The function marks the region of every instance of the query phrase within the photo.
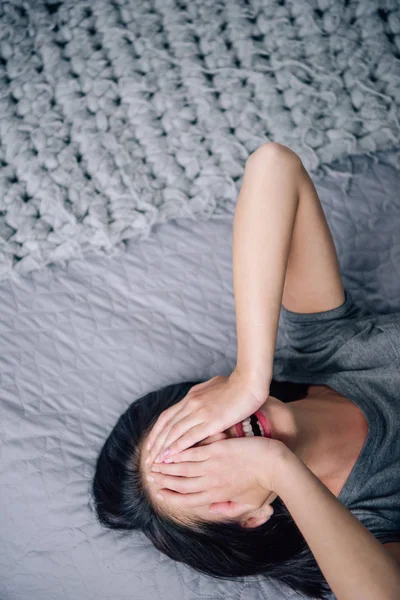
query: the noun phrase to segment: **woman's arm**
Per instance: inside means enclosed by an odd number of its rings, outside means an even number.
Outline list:
[[[274,144],[265,144],[248,157],[241,189],[237,201],[233,226],[233,283],[235,302],[237,338],[237,361],[236,370],[256,384],[261,384],[268,392],[273,370],[273,361],[286,268],[295,219],[299,200],[299,177],[301,161],[295,153],[286,149],[287,158],[283,159],[283,151]]]
[[[247,161],[242,185],[237,202],[233,227],[233,278],[235,301],[238,351],[236,370],[264,390],[268,391],[273,369],[273,362],[281,303],[290,310],[301,312],[314,312],[332,309],[344,302],[344,295],[334,243],[315,188],[298,155],[285,146],[275,143],[267,143],[251,154]]]
[[[192,388],[182,401],[161,413],[148,439],[149,461],[153,461],[160,452],[165,456],[181,451],[196,443],[233,425],[259,408],[268,394],[273,372],[273,363],[282,298],[287,309],[303,312],[314,312],[332,309],[344,302],[344,296],[334,244],[317,194],[311,180],[298,155],[287,147],[277,143],[267,143],[258,148],[247,160],[241,189],[238,197],[233,226],[233,283],[235,299],[237,338],[237,360],[235,369],[226,382],[216,377]]]
[[[330,491],[306,466],[294,453],[285,453],[281,461],[275,490],[285,504],[304,537],[329,585],[338,600],[395,600],[399,598],[400,582],[400,569],[394,558],[387,553],[382,545],[373,535]]]

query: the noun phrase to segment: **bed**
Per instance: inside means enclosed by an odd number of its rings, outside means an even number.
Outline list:
[[[236,338],[232,272],[232,234],[233,210],[220,218],[176,219],[155,226],[149,239],[128,241],[125,249],[113,257],[90,253],[63,266],[53,264],[26,277],[16,277],[0,283],[0,490],[0,600],[151,600],[248,600],[302,598],[288,589],[256,577],[240,581],[220,581],[208,578],[161,555],[141,533],[124,533],[102,529],[95,519],[89,493],[96,457],[116,419],[134,399],[170,383],[228,375],[236,363]],[[393,150],[346,157],[343,161],[322,168],[313,178],[334,237],[344,283],[357,303],[379,313],[400,311],[400,147]],[[277,345],[285,344],[285,332],[280,322]]]

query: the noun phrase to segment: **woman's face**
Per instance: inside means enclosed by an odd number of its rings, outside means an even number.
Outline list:
[[[165,499],[161,502],[157,500],[156,494],[159,490],[156,485],[146,481],[146,477],[150,474],[152,465],[145,464],[146,452],[141,452],[140,470],[149,494],[153,502],[162,513],[171,518],[174,518],[188,525],[196,519],[204,521],[213,522],[226,521],[226,516],[216,513],[209,512],[209,505],[200,506],[193,508],[183,508],[179,502],[179,494],[176,495],[174,499],[169,498]],[[256,430],[258,435],[260,433],[265,434],[265,421],[263,422],[264,428],[260,425],[259,421],[252,416],[249,423],[248,419],[231,427],[225,431],[209,437],[195,445],[201,445],[210,444],[220,440],[237,437],[243,437],[250,434]],[[254,511],[250,510],[244,510],[242,514],[238,515],[237,519],[245,523],[248,518],[252,516]],[[146,448],[147,436],[142,440],[142,447]],[[260,409],[262,412],[264,404]],[[280,403],[280,400],[273,399]]]
[[[174,500],[170,499],[165,499],[161,502],[157,501],[156,494],[159,488],[147,482],[145,483],[148,492],[153,502],[161,512],[167,516],[174,518],[189,525],[196,518],[206,521],[220,521],[224,520],[222,515],[209,512],[209,504],[189,509],[179,505],[179,497],[177,494]],[[143,481],[146,481],[146,477],[150,474],[152,465],[144,464],[145,453],[141,452],[141,463],[140,467],[143,479]],[[208,438],[200,444],[210,443],[235,436],[229,434],[227,429],[227,431]],[[145,447],[147,436],[142,443]]]

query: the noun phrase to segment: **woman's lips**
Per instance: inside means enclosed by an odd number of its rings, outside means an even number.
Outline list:
[[[245,435],[242,423],[241,422],[234,425],[235,429],[235,430],[237,437],[245,437]]]
[[[271,432],[271,428],[270,424],[268,420],[262,412],[258,410],[254,413],[260,424],[263,430],[265,437],[271,438],[272,437]]]
[[[264,437],[272,438],[271,431],[271,427],[269,422],[265,415],[258,410],[254,414],[258,421],[262,429]],[[240,422],[234,425],[237,437],[245,437],[245,433],[242,422]]]

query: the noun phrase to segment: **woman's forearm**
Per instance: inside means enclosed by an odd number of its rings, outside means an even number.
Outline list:
[[[329,585],[338,600],[395,600],[399,597],[400,583],[400,569],[393,557],[385,551],[384,547],[373,535],[330,491],[296,455],[286,453],[281,462],[275,491],[283,501],[304,537]]]
[[[237,370],[252,380],[256,385],[269,390],[269,385],[272,378],[274,354],[287,264],[299,198],[298,185],[301,162],[298,156],[289,149],[283,165],[282,156],[277,157],[275,147],[264,145],[249,157],[246,166],[241,189],[237,200],[233,228],[233,281],[236,315],[237,341]]]

